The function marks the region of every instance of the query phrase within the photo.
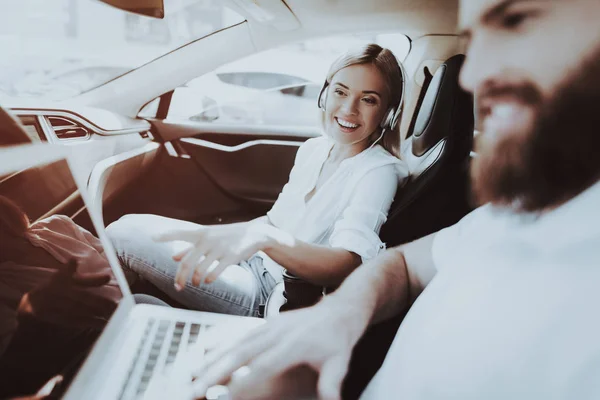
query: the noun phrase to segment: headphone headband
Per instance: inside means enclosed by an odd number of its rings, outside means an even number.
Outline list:
[[[402,83],[401,81],[402,88],[400,100],[397,106],[393,106],[389,108],[382,120],[380,126],[382,129],[386,129],[393,130],[395,129],[399,121],[403,107],[404,97],[405,97],[406,75],[403,65],[401,63],[397,63],[400,69]],[[326,91],[329,85],[328,79],[326,79],[320,92],[318,98],[318,104],[317,104],[320,109],[325,110],[325,105],[327,96]]]

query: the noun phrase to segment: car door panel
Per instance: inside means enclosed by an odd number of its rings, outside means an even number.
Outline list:
[[[236,222],[250,219],[265,213],[267,209],[264,205],[259,205],[234,198],[215,184],[205,172],[196,165],[192,159],[171,154],[167,151],[165,147],[161,147],[150,167],[124,190],[116,195],[111,201],[104,205],[104,221],[107,225],[124,215],[133,213],[142,214],[154,214],[204,224],[210,224]]]
[[[319,135],[319,131],[313,128],[297,128],[242,126],[230,126],[190,123],[175,124],[174,122],[152,121],[153,128],[163,140],[171,139],[174,150],[185,157],[190,157],[194,162],[212,181],[229,195],[245,201],[260,203],[270,206],[275,200],[288,179],[298,147],[306,140]]]
[[[238,145],[242,142],[259,139],[290,140],[297,140],[304,141],[312,137],[316,137],[320,135],[320,129],[312,127],[304,127],[300,126],[296,127],[280,126],[237,124],[219,124],[196,122],[175,122],[156,119],[149,119],[152,126],[152,131],[164,142],[185,138],[193,137],[216,141],[219,143],[231,145],[234,139]]]
[[[104,223],[109,223],[128,213],[151,213],[205,224],[228,223],[248,220],[265,214],[272,206],[289,177],[298,147],[308,138],[316,135],[313,130],[302,130],[282,136],[277,134],[275,130],[244,129],[238,126],[231,132],[227,132],[224,127],[209,129],[201,124],[177,123],[152,120],[152,135],[164,142],[151,168],[120,196],[104,207]]]
[[[294,141],[252,140],[236,146],[225,146],[200,139],[188,138],[181,140],[182,148],[206,174],[230,196],[249,202],[260,203],[271,206],[288,180],[290,171],[293,165],[296,153],[301,142]]]

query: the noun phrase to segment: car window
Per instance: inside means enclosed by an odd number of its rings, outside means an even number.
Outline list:
[[[299,77],[279,73],[259,72],[227,72],[225,73],[218,73],[216,74],[220,81],[224,83],[241,86],[253,89],[267,90],[282,87],[287,87],[307,83],[308,81]]]
[[[374,42],[391,49],[400,61],[404,60],[410,49],[410,42],[404,34],[374,34],[376,33],[322,38],[288,45],[255,54],[220,67],[213,71],[192,80],[181,87],[175,89],[167,115],[168,120],[176,122],[192,122],[218,124],[232,124],[313,127],[319,127],[320,112],[317,106],[317,99],[329,66],[339,55],[352,46]],[[140,113],[141,117],[156,117],[157,101],[147,103]]]
[[[222,0],[164,0],[165,18],[157,19],[125,12],[95,0],[0,0],[0,55],[0,101],[25,98],[60,100],[76,96],[103,84],[159,57],[181,46],[217,31],[242,22],[244,18],[231,9]]]

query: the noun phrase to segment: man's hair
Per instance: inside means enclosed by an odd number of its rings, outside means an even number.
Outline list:
[[[402,98],[403,88],[404,83],[401,68],[397,59],[391,51],[376,44],[368,44],[350,50],[335,60],[330,67],[326,77],[326,85],[330,85],[335,74],[344,68],[355,65],[374,65],[382,75],[385,81],[388,92],[389,103],[384,115],[386,115],[391,108],[397,109]],[[382,146],[393,155],[398,156],[399,154],[400,141],[399,124],[393,129],[388,129],[385,133],[381,141]],[[377,131],[377,138],[380,134],[379,128]]]

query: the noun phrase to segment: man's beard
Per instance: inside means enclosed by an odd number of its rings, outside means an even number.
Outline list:
[[[473,163],[471,173],[474,194],[478,203],[482,204],[490,202],[499,205],[509,206],[519,211],[540,211],[560,205],[582,192],[600,179],[600,47],[588,60],[571,73],[555,92],[551,99],[543,100],[539,91],[534,85],[527,83],[512,87],[491,87],[480,95],[492,98],[496,94],[512,94],[536,109],[532,129],[526,133],[507,134],[495,142],[487,143],[484,136],[483,145]]]

